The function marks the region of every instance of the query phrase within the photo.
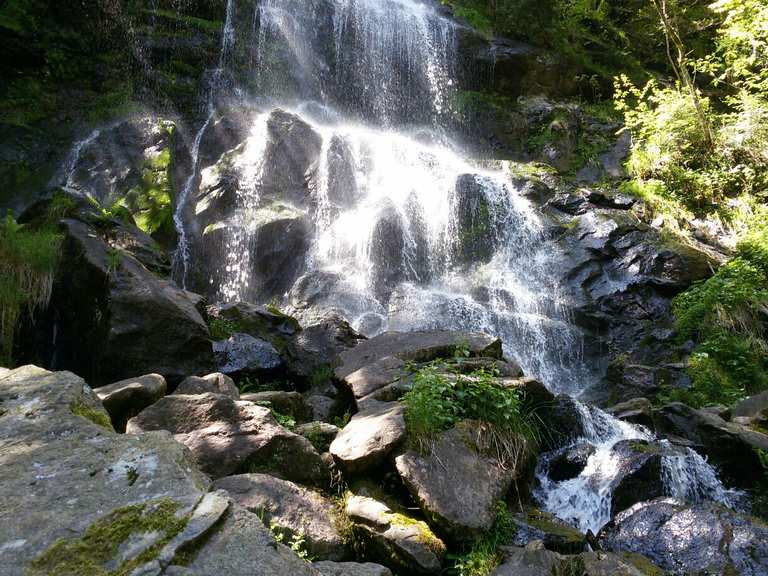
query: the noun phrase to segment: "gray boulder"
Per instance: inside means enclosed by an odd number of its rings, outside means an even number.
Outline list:
[[[67,573],[62,563],[99,562],[117,568],[132,555],[128,549],[140,549],[150,536],[140,530],[145,521],[160,527],[155,542],[166,544],[184,530],[178,518],[193,512],[207,489],[210,481],[195,468],[189,451],[165,432],[153,432],[139,436],[114,434],[100,401],[82,379],[68,372],[50,372],[30,365],[7,372],[0,380],[0,549],[4,573],[37,575]],[[105,537],[96,551],[82,539],[88,530],[101,530],[124,523],[126,530]],[[153,560],[161,551],[151,546],[147,556]]]
[[[378,564],[368,563],[341,563],[324,561],[326,562],[314,562],[311,566],[323,576],[392,576],[392,572],[387,568]]]
[[[226,516],[207,539],[204,546],[191,550],[186,563],[190,576],[275,576],[280,575],[303,576],[316,576],[317,572],[313,570],[310,564],[301,559],[287,547],[276,542],[270,531],[264,526],[259,517],[236,503],[232,503]]]
[[[253,337],[248,334],[236,333],[226,340],[219,341],[213,343],[213,349],[220,372],[229,375],[237,375],[244,374],[266,376],[274,375],[284,365],[279,353],[271,343],[265,340]]]
[[[352,522],[356,540],[360,542],[364,549],[367,557],[382,563],[397,571],[403,571],[410,574],[440,574],[445,547],[441,540],[436,537],[425,522],[416,520],[402,514],[393,512],[388,506],[372,498],[361,496],[349,496],[346,502],[345,513],[348,519]]]
[[[228,396],[235,400],[240,400],[239,391],[233,380],[229,377],[220,373],[215,373],[202,377],[193,376],[184,379],[174,392],[174,394],[187,395],[195,395],[209,393],[220,394]]]
[[[278,413],[292,417],[297,423],[306,423],[312,419],[312,411],[305,401],[303,396],[299,392],[276,391],[267,391],[264,392],[244,394],[242,397],[243,400],[266,406]]]
[[[747,398],[734,405],[731,411],[731,419],[738,422],[752,426],[760,426],[764,427],[768,422],[768,391],[764,391]]]
[[[293,537],[301,535],[305,540],[307,550],[312,557],[323,560],[343,560],[348,556],[348,552],[336,527],[336,511],[332,502],[319,493],[287,481],[264,474],[245,474],[221,478],[214,483],[214,488],[226,490],[239,505],[260,516],[263,522],[273,530],[279,530],[284,536],[284,541],[289,542]]]
[[[768,574],[768,525],[758,519],[742,515],[712,503],[689,504],[670,498],[661,498],[638,504],[621,513],[602,529],[599,535],[599,542],[604,549],[619,552],[632,552],[642,554],[662,568],[675,575],[696,574],[742,574],[759,575]]]
[[[296,427],[295,432],[303,436],[309,440],[318,452],[323,453],[328,452],[331,444],[338,435],[340,430],[336,425],[323,422],[316,421],[309,423],[303,424]]]
[[[535,508],[528,508],[522,513],[515,514],[512,519],[516,527],[515,534],[510,544],[517,546],[525,546],[532,542],[541,541],[546,549],[564,554],[576,554],[584,551],[587,546],[587,539],[585,535],[569,525],[550,514]]]
[[[619,419],[651,428],[653,428],[652,411],[652,402],[646,398],[641,397],[629,400],[615,405],[607,409],[606,412]]]
[[[56,366],[68,369],[82,375],[93,385],[104,385],[142,374],[160,373],[172,385],[189,375],[210,373],[214,365],[213,354],[208,328],[199,310],[202,297],[180,289],[152,273],[127,251],[110,247],[100,230],[76,220],[63,220],[65,237],[62,248],[62,258],[51,304],[57,315]]]
[[[382,463],[405,439],[406,432],[403,406],[398,403],[383,403],[369,410],[357,413],[335,438],[328,450],[341,469],[348,475],[359,474],[371,469]]]
[[[506,496],[515,479],[522,472],[513,467],[502,465],[496,458],[486,455],[478,440],[478,423],[464,422],[460,426],[443,433],[435,440],[428,456],[411,450],[395,459],[397,471],[406,487],[439,533],[453,543],[460,544],[470,542],[491,528],[495,520],[497,503]],[[526,465],[521,463],[521,470]]]
[[[114,428],[118,431],[124,431],[128,420],[165,395],[167,391],[167,384],[164,378],[156,373],[135,378],[128,379],[95,389],[94,391],[109,414]]]
[[[407,362],[426,362],[439,358],[451,358],[458,348],[466,347],[472,356],[479,356],[502,359],[502,345],[500,340],[485,334],[444,331],[419,331],[417,332],[387,332],[371,339],[362,341],[355,347],[339,354],[339,364],[335,370],[335,377],[346,384],[352,391],[356,399],[364,398],[380,389],[397,381],[407,375],[405,368]]]
[[[243,472],[266,472],[294,481],[323,487],[328,481],[328,470],[320,456],[306,439],[290,432],[276,422],[269,409],[244,401],[235,401],[227,396],[207,393],[193,396],[175,395],[167,396],[128,422],[127,433],[135,434],[151,430],[169,430],[179,442],[189,447],[201,469],[215,479]]]

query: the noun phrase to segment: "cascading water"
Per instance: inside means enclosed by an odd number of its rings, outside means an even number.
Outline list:
[[[527,374],[538,376],[551,390],[576,396],[595,378],[583,360],[581,334],[569,319],[569,301],[557,282],[559,252],[530,202],[515,188],[502,165],[487,170],[468,161],[447,135],[458,93],[456,47],[459,24],[442,14],[438,5],[428,0],[253,0],[253,4],[228,0],[218,67],[210,73],[205,93],[204,116],[191,146],[191,169],[178,198],[174,220],[180,239],[173,266],[179,283],[185,286],[197,251],[189,250],[193,242],[208,243],[208,234],[220,233],[222,267],[214,285],[220,299],[227,301],[281,298],[303,321],[337,311],[368,337],[383,331],[437,328],[484,331],[498,334]],[[579,528],[596,532],[610,519],[612,493],[622,465],[616,447],[623,441],[655,441],[648,431],[575,402],[585,431],[579,441],[595,447],[578,476],[558,482],[547,477],[548,454],[542,457],[537,473],[539,505]],[[688,500],[711,499],[734,507],[739,495],[724,489],[712,467],[695,452],[662,445],[662,477],[667,494]],[[296,281],[284,289],[270,291],[257,265],[262,256],[256,249],[267,224],[302,230]],[[248,138],[212,165],[201,165],[200,149],[217,118],[221,101],[233,95],[253,109]],[[193,227],[190,218],[200,218],[225,172],[236,184],[231,211],[216,221]],[[82,150],[99,137],[98,130],[75,146],[64,168],[67,183]]]

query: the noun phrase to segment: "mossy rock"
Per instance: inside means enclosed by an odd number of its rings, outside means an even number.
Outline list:
[[[514,540],[514,544],[523,546],[534,540],[543,540],[546,548],[553,551],[566,554],[575,554],[584,551],[587,543],[586,536],[574,528],[566,524],[549,513],[536,508],[528,508],[524,514],[513,515],[513,521],[517,526],[517,532]]]

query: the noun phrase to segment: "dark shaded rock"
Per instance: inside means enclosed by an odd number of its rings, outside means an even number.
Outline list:
[[[598,539],[605,550],[634,552],[642,554],[672,574],[768,574],[768,525],[754,518],[742,515],[712,503],[688,504],[669,498],[660,498],[652,501],[640,503],[621,513],[602,529]]]
[[[305,538],[307,550],[312,557],[323,560],[343,560],[349,555],[335,525],[336,510],[333,503],[319,493],[286,481],[264,474],[244,474],[244,475],[225,477],[214,482],[214,488],[226,490],[235,502],[259,516],[265,525],[284,534],[284,541],[289,542],[293,537],[301,535]]]
[[[621,420],[640,425],[645,426],[650,429],[653,429],[652,412],[652,403],[646,398],[635,398],[606,409],[606,412]]]
[[[215,317],[221,317],[231,322],[237,327],[237,331],[245,333],[255,337],[270,341],[279,350],[284,340],[300,332],[301,328],[297,320],[276,310],[267,307],[246,302],[237,302],[214,306],[211,315]]]
[[[653,419],[657,432],[668,437],[671,441],[694,447],[697,451],[707,456],[713,464],[717,466],[727,481],[734,485],[742,487],[751,487],[762,477],[763,469],[756,450],[768,450],[768,436],[732,422],[727,422],[716,415],[692,408],[682,403],[671,403],[654,410]]]
[[[90,526],[111,513],[133,505],[147,505],[165,498],[184,513],[191,512],[207,490],[210,481],[195,468],[188,450],[163,431],[137,436],[117,434],[110,429],[108,416],[97,397],[81,378],[67,372],[54,373],[32,366],[26,366],[0,375],[0,519],[0,536],[4,574],[25,574],[31,563],[61,538],[68,539],[80,538]],[[45,573],[61,573],[52,564]]]
[[[312,412],[310,407],[306,403],[302,395],[296,392],[278,391],[267,391],[256,393],[244,394],[241,400],[252,402],[269,408],[283,415],[291,416],[297,422],[302,423],[310,421],[312,417]]]
[[[486,262],[491,259],[496,247],[495,223],[492,207],[485,191],[485,187],[479,176],[471,174],[463,174],[457,178],[454,194],[454,198],[457,227],[457,256],[459,263],[471,263]]]
[[[331,140],[328,150],[328,200],[333,206],[345,210],[353,209],[360,196],[355,174],[357,169],[354,156],[349,144],[342,136],[334,135]]]
[[[306,123],[296,115],[277,109],[270,115],[267,126],[268,140],[264,163],[265,169],[261,179],[262,194],[266,197],[270,196],[301,206],[309,201],[309,184],[315,174],[322,146],[322,138]]]
[[[274,346],[267,341],[245,334],[240,333],[232,335],[229,339],[212,343],[219,370],[226,375],[233,375],[248,374],[268,377],[277,373],[283,366],[282,358]]]
[[[457,427],[441,434],[433,444],[429,455],[423,455],[411,450],[396,458],[396,468],[403,482],[437,531],[451,542],[456,544],[470,542],[491,528],[495,519],[497,502],[506,495],[515,479],[522,474],[528,464],[523,460],[516,470],[508,464],[504,467],[495,458],[485,455],[482,446],[478,445],[478,423],[466,422]]]
[[[548,464],[548,475],[551,480],[558,482],[578,476],[585,467],[589,458],[595,451],[595,447],[591,444],[584,442],[566,448],[561,451],[550,460]]]
[[[529,508],[522,514],[517,514],[512,517],[516,527],[516,532],[511,544],[515,546],[525,546],[534,541],[542,541],[546,549],[564,554],[577,554],[586,550],[587,542],[587,537],[576,529],[548,513],[535,508]]]
[[[118,431],[124,431],[128,420],[165,395],[167,391],[167,385],[165,379],[156,373],[135,378],[121,381],[94,390],[109,414],[114,428]]]
[[[542,542],[533,541],[525,547],[504,547],[502,551],[504,559],[501,565],[492,572],[492,576],[550,576],[557,573],[564,559],[560,554],[545,549]]]
[[[390,203],[383,207],[373,231],[370,246],[370,256],[372,264],[371,277],[373,292],[381,302],[386,302],[393,288],[405,279],[406,273],[404,262],[405,235],[403,218],[394,205]]]
[[[561,447],[580,437],[584,436],[584,426],[582,413],[577,402],[567,395],[561,394],[556,397],[542,413],[543,421],[547,422],[549,433],[543,437],[545,447],[550,449]]]
[[[192,376],[183,380],[174,392],[174,394],[189,395],[195,395],[209,393],[220,394],[228,396],[235,400],[240,400],[239,390],[232,379],[225,375],[220,373],[214,373],[203,377]]]
[[[210,373],[213,368],[213,353],[207,326],[198,309],[201,300],[199,296],[182,290],[153,274],[129,253],[113,249],[95,228],[75,220],[64,220],[65,238],[62,251],[62,259],[51,305],[58,320],[55,355],[52,360],[54,367],[68,368],[85,377],[94,385],[104,384],[143,374],[156,373],[162,375],[172,385],[189,375]]]
[[[296,427],[295,432],[303,436],[309,440],[318,452],[323,453],[328,452],[331,444],[340,432],[340,428],[332,424],[319,421],[314,421]]]
[[[591,190],[588,196],[589,201],[598,206],[626,210],[630,209],[638,201],[634,198],[620,193],[608,193],[602,190]]]
[[[434,535],[426,523],[392,511],[387,505],[369,497],[352,495],[347,498],[345,505],[345,514],[352,523],[356,538],[364,548],[366,557],[384,564],[395,570],[417,575],[440,574],[445,547],[441,540]]]
[[[344,563],[328,562],[314,562],[311,566],[323,576],[392,576],[392,572],[387,568],[378,564],[368,563],[356,563],[348,562]]]
[[[356,413],[331,444],[329,451],[343,471],[348,474],[359,474],[371,469],[384,461],[405,439],[406,432],[403,406],[396,402],[380,404],[368,410]]]
[[[613,451],[619,456],[619,470],[612,485],[613,489],[611,505],[611,515],[613,516],[639,502],[659,497],[665,494],[665,489],[662,477],[662,451],[659,445],[642,441],[626,440],[619,443],[613,447]]]
[[[169,430],[179,442],[190,448],[200,468],[212,477],[217,478],[243,472],[266,472],[285,479],[317,486],[324,486],[328,481],[328,469],[318,454],[306,439],[290,432],[278,425],[267,408],[243,401],[237,402],[227,396],[212,394],[190,396],[175,395],[167,396],[128,422],[127,432],[133,434],[151,430]]]

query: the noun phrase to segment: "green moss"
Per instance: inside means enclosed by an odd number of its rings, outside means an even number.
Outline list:
[[[110,431],[114,431],[110,418],[106,413],[95,408],[87,405],[81,402],[76,402],[69,407],[72,414],[85,418],[93,423]]]
[[[243,331],[241,326],[236,322],[227,318],[221,317],[212,317],[209,322],[209,327],[211,338],[214,340],[225,340],[229,338],[235,333]]]
[[[164,18],[173,21],[178,22],[186,26],[191,26],[212,34],[216,34],[220,33],[223,27],[223,22],[183,15],[173,11],[158,9],[145,9],[145,13]]]
[[[550,515],[538,509],[530,509],[526,515],[526,523],[547,533],[558,536],[569,542],[577,543],[584,541],[584,536],[577,530],[557,521]]]
[[[412,518],[401,513],[394,513],[390,514],[386,514],[386,520],[392,525],[406,527],[414,526],[418,529],[420,542],[432,550],[435,554],[440,555],[445,554],[445,546],[441,540],[434,534],[426,522]]]
[[[24,575],[28,576],[126,576],[137,567],[154,559],[170,540],[184,529],[187,519],[177,516],[178,504],[168,499],[160,499],[148,503],[121,508],[98,520],[88,528],[82,537],[74,540],[60,539],[31,563]],[[129,559],[112,569],[106,569],[107,564],[117,556],[120,546],[132,536],[155,533],[162,534],[157,542],[135,558]]]
[[[619,552],[619,554],[623,560],[631,564],[639,570],[646,576],[664,576],[666,572],[658,567],[645,557],[639,554],[630,552]]]

